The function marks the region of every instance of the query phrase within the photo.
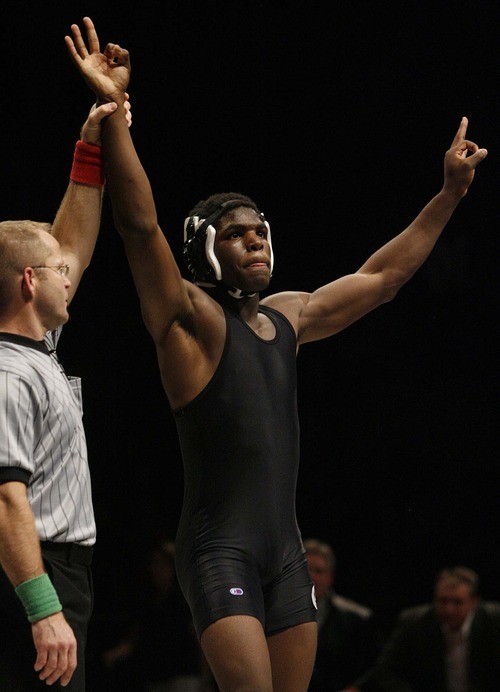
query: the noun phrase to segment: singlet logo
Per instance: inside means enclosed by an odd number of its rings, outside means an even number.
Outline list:
[[[317,604],[315,590],[314,584],[312,588],[311,595],[312,601],[315,608],[317,611]]]
[[[235,596],[239,596],[243,595],[244,592],[242,588],[236,587],[234,587],[230,589],[230,593]]]

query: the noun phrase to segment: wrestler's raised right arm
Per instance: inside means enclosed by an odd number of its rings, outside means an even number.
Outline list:
[[[109,117],[104,125],[102,142],[108,192],[111,200],[115,225],[123,239],[128,259],[140,301],[144,321],[155,342],[161,343],[174,321],[192,311],[188,284],[183,280],[177,264],[164,235],[158,224],[154,199],[149,181],[135,149],[126,120],[124,107],[126,90],[130,79],[130,64],[129,53],[117,44],[108,43],[102,54],[99,48],[99,40],[91,18],[85,17],[83,21],[87,34],[88,50],[79,28],[76,24],[71,25],[72,37],[66,35],[65,40],[72,60],[100,102],[113,100],[118,106],[117,110]]]
[[[87,83],[97,96],[98,102],[114,101],[118,107],[103,123],[102,144],[107,189],[112,205],[115,225],[123,239],[127,256],[139,298],[144,322],[156,345],[160,369],[164,386],[172,406],[176,407],[193,399],[211,378],[221,356],[225,333],[224,313],[218,304],[197,286],[183,278],[169,245],[158,223],[156,209],[150,183],[137,154],[126,120],[124,107],[125,95],[130,80],[130,60],[128,52],[117,44],[108,43],[102,54],[99,48],[99,41],[92,21],[86,16],[84,23],[87,33],[88,49],[77,25],[71,25],[72,36],[65,37],[70,56]]]

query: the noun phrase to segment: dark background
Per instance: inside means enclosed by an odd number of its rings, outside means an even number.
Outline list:
[[[68,57],[62,37],[87,13],[95,22],[102,44],[115,41],[130,49],[133,68],[130,88],[135,143],[153,184],[160,223],[179,258],[183,218],[198,200],[218,191],[242,191],[255,199],[271,223],[276,261],[272,290],[309,290],[357,269],[370,253],[406,226],[442,185],[442,159],[464,114],[470,119],[468,136],[490,152],[427,263],[395,299],[334,338],[304,347],[298,356],[302,457],[297,499],[298,520],[304,537],[318,536],[332,543],[338,558],[337,590],[374,608],[388,623],[400,607],[430,599],[435,570],[450,563],[466,564],[480,572],[486,597],[500,600],[497,329],[499,92],[500,2],[288,2],[107,2],[3,3],[1,27],[3,95],[0,121],[3,138],[1,217],[52,220],[66,187],[74,144],[93,97]],[[159,537],[174,536],[181,505],[183,476],[174,424],[159,379],[153,345],[142,324],[134,288],[106,198],[101,232],[93,262],[82,282],[59,350],[67,370],[84,378],[85,413],[98,532],[94,571],[97,593],[93,636],[103,638],[110,618],[125,614],[135,598],[135,577],[146,551]]]

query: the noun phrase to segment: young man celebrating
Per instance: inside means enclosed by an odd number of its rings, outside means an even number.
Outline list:
[[[124,118],[123,103],[130,76],[129,53],[116,44],[108,44],[102,54],[92,20],[84,18],[88,49],[76,24],[65,39],[72,59],[100,102],[115,102],[118,107],[103,127],[103,147],[107,184],[117,228],[122,237],[140,300],[144,321],[155,343],[162,381],[176,421],[185,470],[184,502],[176,540],[176,565],[182,589],[190,605],[201,646],[221,692],[252,689],[264,692],[306,692],[316,653],[317,624],[311,581],[295,514],[295,495],[299,458],[299,432],[296,401],[296,352],[301,345],[334,335],[381,304],[392,299],[423,263],[473,179],[475,167],[488,153],[466,138],[467,118],[463,118],[445,160],[445,185],[406,229],[370,257],[356,273],[337,279],[313,292],[289,291],[260,298],[259,293],[268,288],[274,263],[269,224],[252,199],[238,193],[218,193],[199,203],[190,213],[185,225],[185,256],[193,281],[184,279],[158,222],[150,185],[134,147]]]

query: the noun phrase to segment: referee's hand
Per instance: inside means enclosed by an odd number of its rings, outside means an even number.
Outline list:
[[[45,681],[47,685],[51,685],[57,681],[64,687],[69,684],[77,663],[77,643],[73,632],[61,611],[36,622],[32,623],[32,633],[37,655],[34,667],[35,671],[39,673],[39,678]]]

